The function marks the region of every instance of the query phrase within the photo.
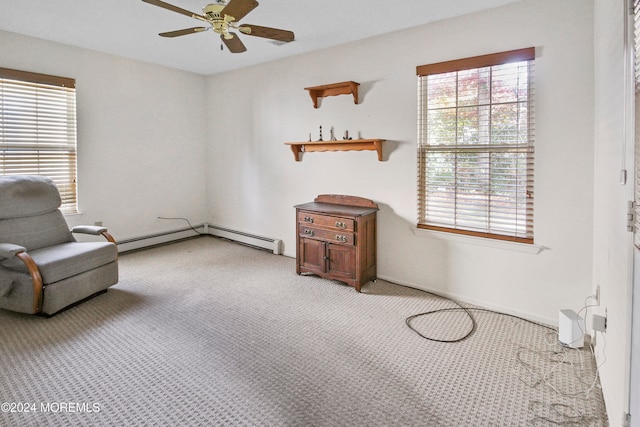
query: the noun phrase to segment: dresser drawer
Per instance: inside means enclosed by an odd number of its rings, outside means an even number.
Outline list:
[[[300,230],[300,237],[309,237],[331,242],[348,245],[354,245],[354,234],[349,232],[345,232],[312,227],[301,224],[299,228]]]
[[[298,212],[298,221],[303,224],[308,225],[314,225],[320,227],[325,227],[348,231],[354,231],[354,220],[346,218],[335,217],[306,212]]]

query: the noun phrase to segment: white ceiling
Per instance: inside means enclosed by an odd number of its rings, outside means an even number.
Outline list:
[[[159,32],[201,26],[201,22],[180,14],[136,0],[0,0],[0,30],[13,32],[207,75],[243,67],[341,44],[510,3],[518,0],[259,0],[261,4],[239,22],[292,30],[297,38],[294,42],[279,45],[266,39],[240,34],[248,50],[239,54],[231,54],[228,50],[220,51],[220,36],[210,31],[170,39],[157,36]],[[164,0],[169,3],[199,14],[208,0]]]

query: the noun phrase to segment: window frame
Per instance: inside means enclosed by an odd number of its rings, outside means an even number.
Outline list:
[[[535,47],[526,48],[418,66],[416,72],[418,79],[418,135],[417,146],[418,168],[418,215],[417,228],[484,238],[530,244],[534,244],[533,227],[533,168],[534,142],[533,138],[534,118],[534,93],[533,68],[535,57]],[[427,220],[428,190],[427,153],[439,151],[453,153],[456,160],[461,153],[475,151],[491,156],[492,150],[499,145],[493,142],[496,136],[492,135],[483,143],[471,144],[461,144],[457,136],[455,144],[429,144],[428,103],[425,85],[429,77],[449,73],[456,73],[457,79],[461,72],[497,67],[514,62],[527,62],[527,90],[526,107],[527,111],[526,144],[518,144],[519,154],[526,153],[525,167],[518,166],[517,171],[523,169],[525,173],[524,185],[518,184],[518,194],[526,194],[524,209],[519,208],[519,201],[512,204],[518,213],[521,209],[526,212],[524,220],[520,220],[519,214],[513,214],[516,224],[512,232],[493,229],[489,225],[483,229],[457,224],[457,206],[450,217],[451,223],[440,223]],[[453,186],[454,205],[462,192],[456,176]],[[459,103],[456,91],[455,108],[456,117],[454,121],[457,129],[460,110],[463,105]],[[489,200],[489,189],[485,189],[485,197]],[[457,162],[450,165],[457,171]],[[489,182],[490,173],[485,173]],[[524,232],[517,231],[524,226]],[[478,101],[476,107],[483,105]],[[492,209],[487,207],[487,213]]]
[[[41,175],[50,177],[58,187],[61,194],[62,202],[60,209],[64,214],[78,214],[77,191],[77,120],[75,79],[0,67],[0,175]]]

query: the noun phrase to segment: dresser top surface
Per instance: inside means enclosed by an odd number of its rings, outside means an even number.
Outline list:
[[[376,212],[378,208],[363,207],[348,205],[328,203],[318,202],[309,202],[311,203],[300,204],[293,207],[299,210],[311,211],[320,213],[338,215],[361,216]]]

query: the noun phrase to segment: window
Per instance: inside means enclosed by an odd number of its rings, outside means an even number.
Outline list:
[[[533,67],[535,48],[518,50],[421,66],[417,67],[419,104],[418,129],[418,227],[422,228],[533,244],[533,166],[534,154]]]
[[[58,187],[62,198],[61,210],[65,213],[77,213],[76,180],[76,117],[75,80],[66,78],[0,68],[0,175],[15,175],[20,174],[43,175],[52,179]]]

